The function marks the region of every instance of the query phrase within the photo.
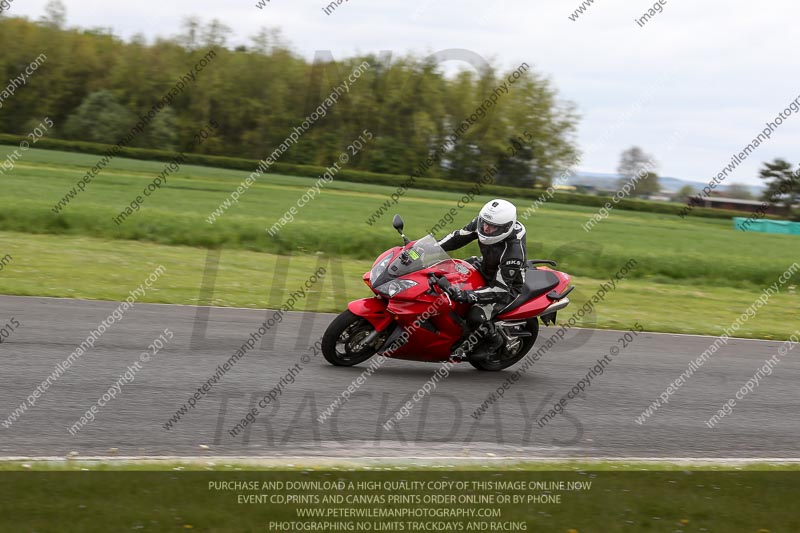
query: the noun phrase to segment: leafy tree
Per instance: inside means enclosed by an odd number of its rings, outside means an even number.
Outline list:
[[[630,178],[636,175],[643,169],[648,172],[655,169],[656,165],[652,156],[646,153],[639,146],[634,146],[622,152],[617,170],[619,174],[626,178]]]
[[[45,16],[42,17],[43,24],[55,29],[62,29],[66,22],[66,7],[61,0],[49,0],[45,7]]]
[[[570,102],[559,101],[556,89],[548,78],[530,70],[525,72],[523,78],[517,81],[507,95],[503,96],[497,107],[499,118],[492,123],[497,129],[493,136],[506,146],[510,137],[524,136],[530,149],[530,153],[522,151],[529,168],[528,175],[530,186],[545,188],[566,168],[570,168],[579,157],[579,152],[575,146],[575,138],[579,116],[574,105]],[[504,73],[501,78],[506,78],[508,73]]]
[[[631,196],[638,197],[645,197],[656,194],[660,191],[660,185],[658,181],[658,175],[653,171],[658,167],[652,155],[647,154],[640,147],[634,146],[622,152],[619,165],[617,170],[622,177],[618,180],[617,185],[620,189],[635,179],[635,189],[630,192]]]
[[[631,191],[631,196],[643,198],[651,196],[659,193],[661,189],[657,174],[653,172],[640,173],[636,176],[638,179],[635,185],[635,190]]]
[[[739,183],[732,183],[725,189],[725,196],[736,199],[752,200],[755,198],[747,186]]]
[[[449,76],[442,55],[393,57],[386,53],[344,58],[320,57],[312,63],[292,50],[277,28],[262,29],[244,46],[235,50],[228,44],[230,29],[220,22],[186,18],[178,36],[148,40],[137,34],[126,41],[105,30],[64,29],[63,5],[53,1],[46,17],[36,23],[21,17],[0,18],[0,71],[11,77],[41,53],[48,58],[23,91],[15,95],[13,104],[0,107],[0,131],[23,134],[27,123],[48,116],[56,123],[49,135],[113,144],[174,87],[178,79],[213,50],[215,55],[133,142],[134,146],[187,149],[199,128],[214,118],[221,127],[198,150],[203,153],[263,159],[271,153],[365,60],[370,65],[279,159],[286,163],[330,165],[365,128],[375,136],[348,164],[348,168],[408,175],[440,149],[467,118],[474,123],[423,172],[424,177],[451,180],[476,181],[493,164],[500,170],[497,181],[519,187],[544,186],[576,160],[575,134],[578,118],[573,105],[560,99],[552,81],[529,68],[516,76],[516,81],[487,108],[486,101],[511,73],[496,71],[488,64]],[[526,144],[511,155],[507,151],[509,140],[525,134]]]
[[[496,184],[530,188],[536,183],[531,171],[534,155],[533,148],[521,137],[513,137],[508,139],[505,147],[506,153],[499,159],[499,163],[497,164],[498,174],[495,179]]]
[[[217,19],[213,19],[207,26],[203,34],[203,43],[206,48],[219,48],[225,46],[228,38],[232,32],[232,29]]]
[[[797,202],[800,195],[800,169],[797,171],[792,171],[792,165],[785,160],[778,158],[772,162],[764,164],[764,168],[760,170],[759,177],[766,181],[766,188],[763,194],[763,200],[771,202],[776,202],[783,205],[786,214],[800,221],[800,211],[793,213],[793,207]]]
[[[694,196],[697,192],[693,187],[689,185],[685,185],[678,190],[673,197],[673,201],[680,202],[686,202],[687,197]]]
[[[188,50],[194,50],[198,48],[201,29],[201,22],[199,18],[194,16],[184,17],[182,22],[183,32],[177,39],[180,44]]]
[[[260,54],[267,55],[272,53],[277,49],[288,50],[289,46],[283,36],[280,27],[266,28],[262,27],[255,36],[251,37],[254,50]]]
[[[136,122],[135,118],[125,107],[118,103],[110,91],[99,91],[89,95],[77,110],[68,119],[64,129],[66,135],[70,138],[93,142],[108,143],[116,143],[125,135]]]
[[[147,137],[147,145],[158,149],[174,151],[178,148],[178,142],[179,138],[177,130],[177,119],[173,110],[169,108],[164,108],[146,129]]]

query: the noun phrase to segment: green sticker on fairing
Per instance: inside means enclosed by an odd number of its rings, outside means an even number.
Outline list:
[[[409,254],[412,259],[415,260],[419,259],[420,257],[419,253],[416,250],[412,249]]]

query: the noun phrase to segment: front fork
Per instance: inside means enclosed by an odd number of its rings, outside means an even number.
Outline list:
[[[389,326],[389,335],[384,342],[378,349],[378,353],[386,352],[391,347],[394,345],[393,349],[389,351],[389,354],[396,351],[406,343],[410,337],[410,335],[403,338],[402,336],[405,330],[397,326],[399,325],[395,322]]]
[[[371,344],[380,333],[376,328],[372,333],[370,333],[360,344],[359,342],[359,347],[367,346]]]
[[[388,310],[388,305],[386,301],[377,297],[355,300],[348,305],[348,309],[355,315],[365,319],[372,325],[374,329],[364,340],[359,343],[359,347],[369,346],[378,336],[387,332],[387,328],[391,328],[389,337],[376,351],[381,352],[392,342],[397,330],[392,314]]]

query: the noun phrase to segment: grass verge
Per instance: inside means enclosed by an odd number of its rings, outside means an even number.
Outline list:
[[[184,464],[161,465],[150,471],[132,471],[126,466],[116,468],[105,465],[99,470],[0,471],[0,527],[3,531],[80,532],[141,530],[146,531],[250,532],[263,531],[459,531],[625,532],[638,531],[668,532],[709,531],[742,532],[798,531],[800,519],[792,506],[800,490],[800,475],[795,467],[787,470],[759,469],[718,470],[656,465],[646,471],[636,464],[623,471],[612,470],[620,464],[526,463],[504,466],[423,468],[391,465],[368,468],[298,467],[289,470],[241,468],[232,462],[217,467],[220,471],[197,471]],[[325,517],[301,516],[317,511]]]
[[[160,264],[166,267],[166,273],[143,298],[144,302],[197,305],[208,258],[208,250],[184,246],[168,246],[132,241],[111,241],[93,238],[0,232],[0,250],[12,256],[12,260],[0,270],[0,294],[61,297],[120,301]],[[371,267],[372,261],[307,254],[288,257],[236,249],[221,251],[212,300],[203,304],[251,308],[277,308],[322,264],[330,272],[325,281],[314,287],[320,299],[305,298],[300,301],[297,311],[342,312],[348,301],[373,295],[361,281],[362,274]],[[637,320],[649,331],[719,335],[760,295],[760,290],[709,285],[702,287],[660,283],[645,279],[625,279],[582,323],[583,327],[627,329]],[[785,288],[740,329],[737,335],[748,338],[785,339],[797,329],[798,291]],[[565,320],[595,293],[603,279],[575,276],[571,311],[561,313],[560,318]],[[285,279],[276,273],[279,265],[287,271]]]
[[[463,208],[458,204],[463,195],[455,192],[410,190],[379,219],[374,215],[396,190],[392,187],[336,181],[324,186],[312,201],[288,217],[294,219],[271,238],[266,231],[306,194],[316,179],[273,175],[264,175],[212,225],[206,219],[247,176],[246,172],[187,165],[168,177],[165,185],[145,199],[143,205],[119,226],[111,220],[122,212],[165,167],[163,162],[116,159],[57,215],[51,209],[96,161],[96,156],[29,149],[15,165],[14,171],[3,176],[5,186],[0,191],[0,230],[145,241],[171,245],[214,246],[272,253],[308,254],[319,251],[347,259],[370,259],[399,241],[389,222],[396,211],[404,216],[409,237],[423,236],[441,221],[438,237],[462,226],[474,217],[481,205],[492,197],[480,195]],[[683,220],[674,215],[615,210],[589,233],[581,227],[597,212],[597,208],[548,203],[526,221],[529,256],[556,259],[564,270],[575,275],[599,279],[612,274],[631,257],[641,264],[631,277],[685,285],[711,285],[744,288],[769,285],[800,256],[800,240],[795,236],[735,232],[731,220],[690,218]],[[513,198],[521,214],[532,204],[531,200]],[[478,253],[476,245],[464,249],[466,256]],[[0,160],[11,148],[0,146]]]

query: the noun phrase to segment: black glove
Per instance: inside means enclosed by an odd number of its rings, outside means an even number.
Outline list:
[[[454,286],[448,288],[447,292],[451,299],[457,302],[461,303],[465,303],[472,304],[477,303],[477,297],[474,293],[474,291],[466,291]]]

